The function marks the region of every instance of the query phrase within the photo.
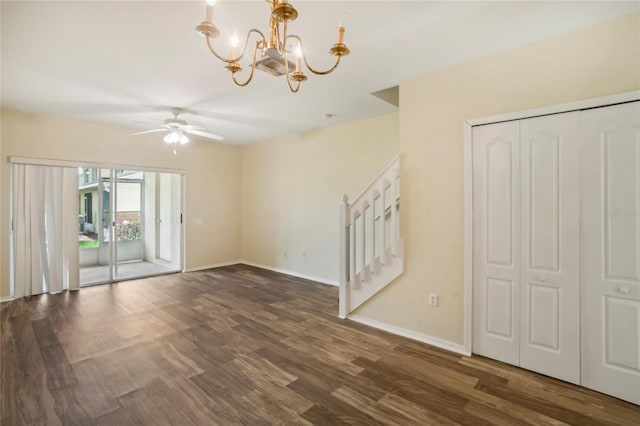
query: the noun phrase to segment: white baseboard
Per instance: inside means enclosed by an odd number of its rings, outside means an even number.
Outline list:
[[[268,270],[288,275],[321,283],[333,286],[339,286],[339,283],[336,281],[318,277],[302,274],[292,271],[284,269],[272,267],[251,262],[242,260],[238,262],[246,265]]]
[[[206,265],[188,268],[183,271],[185,272],[195,272],[204,270],[209,269],[221,267],[234,265],[245,262],[238,260],[234,261],[232,261],[224,262],[216,264]]]
[[[8,302],[13,300],[14,299],[9,296],[5,297],[0,298],[0,303]]]
[[[266,265],[259,264],[243,260],[237,260],[222,263],[195,267],[186,269],[185,272],[194,272],[214,268],[242,264],[259,268],[296,277],[313,281],[333,286],[339,286],[338,281],[328,280],[323,278],[297,273],[297,272],[284,269],[271,267]]]
[[[378,321],[357,315],[348,315],[348,319],[394,334],[412,339],[424,343],[443,349],[463,355],[468,356],[472,355],[467,351],[466,352],[464,345],[462,345],[407,329],[386,323]]]

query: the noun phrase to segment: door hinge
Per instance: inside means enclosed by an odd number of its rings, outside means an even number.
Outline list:
[[[183,224],[183,215],[181,212],[180,219],[180,224]]]

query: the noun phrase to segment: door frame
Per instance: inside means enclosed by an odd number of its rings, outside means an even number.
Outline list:
[[[640,101],[640,90],[599,97],[544,107],[464,120],[463,126],[464,136],[464,231],[465,238],[464,247],[464,337],[463,347],[465,355],[470,356],[472,352],[473,304],[473,175],[472,161],[473,157],[473,147],[472,128],[476,126],[524,119],[608,106],[636,101]]]

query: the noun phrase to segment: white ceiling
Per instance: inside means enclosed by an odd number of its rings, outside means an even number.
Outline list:
[[[333,58],[327,52],[336,39],[338,21],[346,16],[345,42],[352,52],[334,73],[325,77],[311,75],[298,94],[290,94],[283,77],[277,78],[257,71],[252,83],[243,89],[233,85],[222,63],[209,54],[203,39],[193,29],[204,17],[205,1],[3,1],[1,5],[1,99],[3,107],[76,119],[100,122],[138,130],[156,128],[169,116],[169,107],[184,107],[193,111],[180,117],[226,137],[225,143],[238,144],[249,143],[392,112],[395,107],[370,94],[397,84],[402,80],[453,64],[545,38],[640,9],[640,2],[539,2],[314,1],[292,0],[300,15],[289,29],[303,38],[311,66],[318,68],[329,67]],[[223,33],[213,44],[227,50],[229,36],[236,28],[240,35],[252,26],[266,32],[269,6],[265,1],[236,1],[217,2],[214,20]],[[331,119],[322,119],[323,113],[336,115]]]

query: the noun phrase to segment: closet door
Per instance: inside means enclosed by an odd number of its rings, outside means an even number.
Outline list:
[[[516,365],[519,361],[518,317],[519,289],[519,207],[519,122],[506,122],[473,128],[473,251],[473,351],[478,354]]]
[[[640,102],[626,104],[584,111],[581,116],[582,168],[582,223],[583,347],[582,384],[586,386],[640,405]]]
[[[520,363],[521,367],[574,383],[580,383],[580,340],[579,213],[579,144],[578,136],[579,112],[574,112],[520,120],[521,221],[520,244],[521,253],[520,274]]]

